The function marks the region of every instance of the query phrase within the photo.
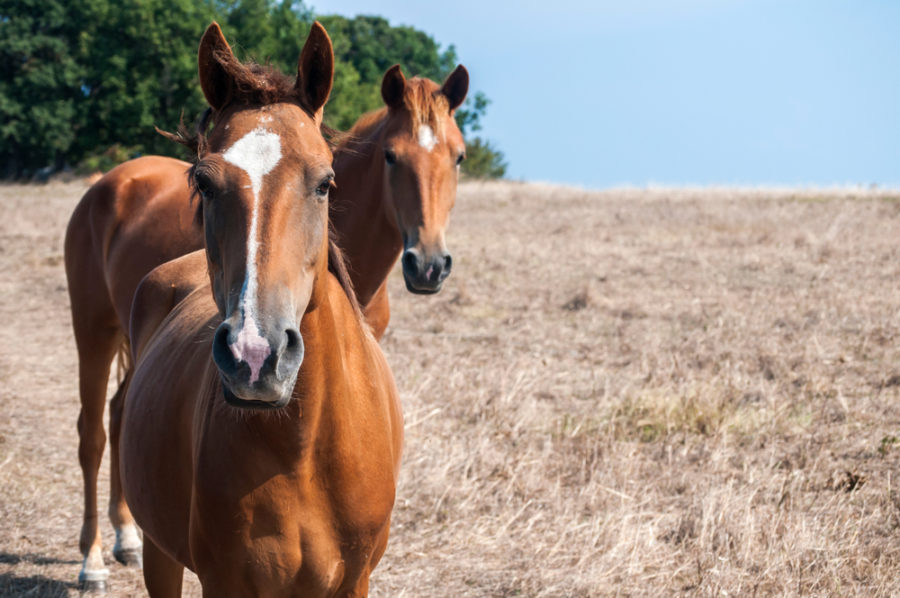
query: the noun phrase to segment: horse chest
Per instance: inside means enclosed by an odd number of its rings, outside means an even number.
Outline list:
[[[376,536],[358,525],[350,518],[342,521],[342,514],[335,511],[332,501],[322,489],[300,484],[293,475],[268,479],[239,497],[229,495],[234,488],[225,487],[214,493],[196,491],[191,526],[191,551],[196,570],[205,588],[211,589],[215,595],[330,596],[349,583],[351,587],[368,568],[368,563],[375,550]]]

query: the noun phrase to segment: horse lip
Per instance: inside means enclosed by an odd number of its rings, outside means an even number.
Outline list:
[[[413,294],[426,295],[432,295],[438,293],[442,287],[442,281],[433,286],[417,286],[412,283],[407,276],[404,275],[404,280],[407,290]]]
[[[276,401],[269,402],[260,400],[240,398],[230,387],[229,383],[222,377],[222,383],[223,395],[226,402],[230,405],[236,407],[253,410],[273,410],[283,408],[290,401],[291,392]]]

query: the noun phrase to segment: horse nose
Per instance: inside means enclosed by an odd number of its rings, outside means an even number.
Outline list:
[[[452,265],[452,256],[447,252],[443,252],[433,256],[432,259],[422,266],[425,272],[419,272],[426,283],[433,284],[437,284],[442,282],[449,276]]]
[[[411,248],[406,250],[402,257],[402,267],[406,274],[414,277],[428,283],[439,283],[446,279],[449,275],[452,268],[452,257],[449,252],[443,251],[435,255],[429,260],[423,259],[421,254],[416,250]]]
[[[240,381],[248,373],[250,378],[243,382],[251,385],[273,374],[276,382],[283,382],[292,378],[298,370],[304,355],[304,345],[299,330],[293,325],[283,325],[275,327],[282,330],[274,335],[258,329],[254,322],[246,321],[240,331],[236,333],[230,321],[224,321],[217,329],[213,339],[213,358],[219,369],[231,379]],[[247,366],[242,373],[242,363]]]
[[[401,260],[405,279],[408,290],[415,293],[430,294],[440,290],[442,282],[449,276],[452,266],[452,258],[449,252],[442,250],[436,253],[428,255],[415,247],[411,247],[404,252]]]

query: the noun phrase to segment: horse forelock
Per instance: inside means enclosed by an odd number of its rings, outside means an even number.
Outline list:
[[[295,84],[295,78],[284,74],[272,67],[251,61],[243,63],[236,59],[229,51],[217,50],[216,55],[220,65],[231,78],[233,85],[228,101],[220,110],[206,109],[198,119],[193,130],[184,125],[183,116],[175,134],[161,130],[157,126],[156,131],[168,139],[185,146],[190,150],[194,161],[200,160],[208,150],[207,142],[211,123],[213,128],[227,119],[227,114],[233,110],[260,107],[278,103],[293,103],[315,120],[315,115],[303,101]],[[320,132],[331,150],[335,149],[335,140],[340,138],[342,133],[322,123],[320,125]]]
[[[410,124],[412,132],[416,134],[421,126],[428,125],[439,139],[444,139],[445,116],[449,115],[449,100],[440,92],[440,88],[435,82],[425,78],[415,77],[408,80],[404,96],[404,105],[411,118]]]
[[[250,61],[243,63],[239,61],[231,54],[230,50],[217,50],[216,56],[220,64],[232,81],[231,95],[221,110],[225,111],[234,105],[247,106],[261,106],[281,102],[292,102],[309,111],[301,102],[294,78],[284,74],[269,65],[265,65]]]
[[[449,114],[449,101],[440,91],[440,87],[434,82],[425,78],[414,77],[408,80],[403,101],[403,109],[398,116],[406,120],[401,126],[416,140],[423,124],[428,126],[437,139],[444,140],[446,131],[446,118]],[[350,153],[360,153],[368,151],[366,143],[379,134],[379,128],[386,123],[389,117],[398,113],[390,111],[385,105],[359,117],[348,132],[329,131],[337,147],[331,148]]]

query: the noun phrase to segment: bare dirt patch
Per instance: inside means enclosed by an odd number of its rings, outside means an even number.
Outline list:
[[[455,270],[442,293],[433,297],[411,297],[396,274],[391,280],[392,322],[383,343],[400,389],[406,414],[407,442],[391,543],[371,582],[373,596],[594,596],[751,595],[888,596],[900,594],[900,496],[896,490],[900,452],[900,199],[887,192],[808,191],[635,190],[594,193],[539,185],[467,183],[461,187],[449,235]],[[86,185],[54,183],[43,186],[0,186],[0,294],[0,590],[0,595],[76,596],[81,496],[75,425],[78,410],[76,364],[62,264],[62,238],[69,215]],[[116,565],[108,554],[113,595],[145,595],[140,575]],[[112,546],[111,526],[103,524],[106,546]],[[185,595],[200,595],[191,581]]]

